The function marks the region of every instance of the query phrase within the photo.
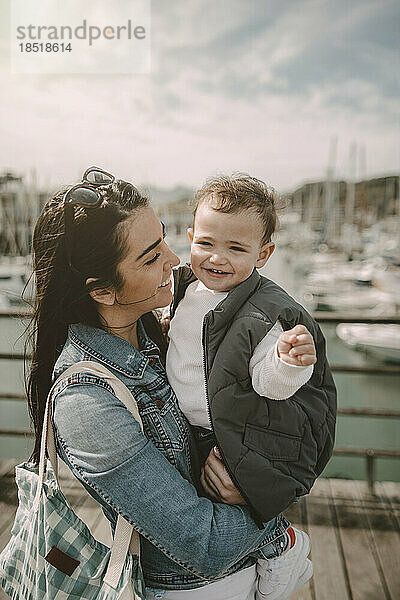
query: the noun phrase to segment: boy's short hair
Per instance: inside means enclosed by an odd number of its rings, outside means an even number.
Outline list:
[[[269,242],[278,225],[278,219],[276,209],[277,196],[275,190],[260,180],[245,173],[235,173],[231,176],[221,175],[208,179],[202,187],[195,193],[195,203],[193,213],[193,227],[198,206],[207,201],[214,210],[225,213],[236,213],[247,210],[252,210],[259,216],[264,232],[262,240],[262,244]]]

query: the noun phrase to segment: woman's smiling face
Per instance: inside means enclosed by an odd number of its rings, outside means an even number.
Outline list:
[[[125,222],[124,226],[127,230],[127,237],[126,241],[127,249],[126,255],[119,265],[118,269],[123,279],[123,285],[116,295],[117,301],[121,308],[132,314],[143,314],[157,308],[168,306],[172,302],[171,282],[172,267],[179,265],[179,259],[171,250],[164,240],[164,234],[163,227],[152,208],[146,207],[136,212],[133,218]]]

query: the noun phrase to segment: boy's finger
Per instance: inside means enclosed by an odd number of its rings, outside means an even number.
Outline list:
[[[311,355],[312,354],[306,354],[299,357],[298,357],[302,364],[302,365],[306,366],[310,366],[316,363],[316,358],[315,354]]]
[[[282,341],[287,343],[291,344],[297,340],[297,336],[291,332],[284,332],[279,336],[278,341],[278,343]]]
[[[298,324],[290,330],[292,332],[296,334],[296,335],[300,335],[305,333],[309,333],[307,329],[304,325],[300,324]]]
[[[305,334],[299,334],[296,336],[296,340],[293,343],[293,345],[297,345],[305,343],[313,343],[313,339],[311,335],[312,334],[307,333]]]
[[[303,345],[292,347],[288,354],[291,356],[297,356],[307,354],[315,354],[315,350],[313,345],[311,344],[306,344],[304,345]]]
[[[279,341],[277,347],[280,355],[281,353],[285,354],[289,352],[292,347],[292,345],[291,343],[287,343],[283,341]]]

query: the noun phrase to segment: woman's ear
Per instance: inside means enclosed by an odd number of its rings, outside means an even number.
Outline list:
[[[113,288],[98,288],[89,292],[90,297],[100,304],[111,306],[115,304],[115,292]],[[97,278],[89,278],[85,282],[86,286],[93,282],[97,281]]]
[[[275,244],[272,242],[268,242],[261,247],[258,258],[256,264],[256,268],[260,268],[264,266],[272,254],[275,248]]]

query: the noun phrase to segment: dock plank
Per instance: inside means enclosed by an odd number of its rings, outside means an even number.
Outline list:
[[[392,550],[400,547],[400,533],[397,531],[393,531],[393,524],[390,512],[391,508],[390,503],[384,494],[381,486],[377,482],[375,485],[375,494],[371,495],[365,482],[355,482],[355,486],[359,496],[362,500],[366,517],[368,522],[371,538],[374,548],[375,559],[381,572],[381,578],[386,588],[386,595],[393,600],[400,598],[400,576],[398,556]]]
[[[315,590],[315,597],[319,600],[331,600],[335,598],[342,600],[350,600],[347,578],[347,573],[342,554],[334,521],[333,502],[329,480],[320,478],[315,484],[307,500],[308,522],[309,531],[312,547],[312,558],[314,569],[313,583]]]
[[[400,596],[400,528],[399,524],[400,508],[400,483],[383,482],[375,484],[376,495],[372,496],[368,494],[365,482],[320,479],[316,483],[310,495],[293,505],[284,513],[294,526],[307,532],[311,540],[311,558],[314,568],[314,577],[292,596],[290,600],[397,600]],[[60,474],[61,488],[75,511],[89,527],[96,538],[109,546],[111,539],[110,528],[97,502],[91,498],[63,463],[60,463]],[[8,543],[17,503],[17,493],[14,477],[15,461],[0,461],[0,550]]]
[[[400,484],[392,482],[382,482],[379,484],[381,490],[390,504],[391,508],[391,513],[393,517],[395,524],[396,529],[400,532]]]
[[[331,479],[330,483],[339,527],[339,531],[344,557],[349,579],[352,600],[389,600],[384,588],[374,556],[369,534],[369,526],[364,511],[362,503],[359,498],[353,481]]]

